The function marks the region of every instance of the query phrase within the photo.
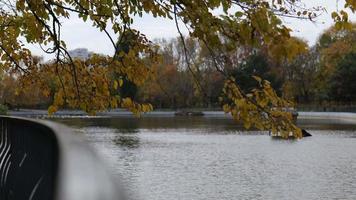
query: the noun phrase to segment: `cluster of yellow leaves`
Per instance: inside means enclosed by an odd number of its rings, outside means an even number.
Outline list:
[[[136,113],[152,110],[152,106],[148,104],[131,103],[123,102],[121,97],[111,93],[123,86],[123,79],[110,80],[109,74],[114,72],[126,77],[136,85],[142,85],[151,73],[149,67],[158,62],[159,57],[154,51],[153,45],[146,37],[138,32],[131,30],[135,36],[128,52],[124,51],[117,51],[113,57],[100,56],[96,55],[85,61],[79,60],[72,60],[66,52],[66,46],[60,37],[60,17],[69,18],[73,12],[85,21],[90,19],[95,27],[102,31],[106,30],[110,23],[115,33],[122,35],[133,21],[130,15],[146,11],[158,16],[165,16],[163,9],[154,1],[148,1],[144,2],[95,0],[91,1],[75,0],[17,0],[14,5],[8,4],[10,12],[0,12],[0,25],[2,29],[0,36],[0,56],[2,60],[0,64],[3,70],[17,74],[21,87],[17,90],[28,93],[33,87],[40,88],[45,96],[53,96],[53,103],[48,110],[51,115],[62,107],[79,108],[91,114],[111,108],[124,107]],[[57,59],[51,63],[41,64],[35,64],[29,50],[22,48],[21,37],[25,39],[27,43],[33,43],[48,46],[53,45],[47,52],[57,54]]]
[[[134,102],[129,98],[124,98],[122,101],[121,106],[128,109],[134,114],[137,116],[140,116],[142,112],[149,112],[153,110],[153,106],[150,104],[139,104]]]
[[[54,94],[53,104],[49,107],[48,112],[53,115],[60,107],[79,108],[94,116],[97,111],[104,111],[110,108],[112,109],[120,107],[130,109],[134,114],[138,115],[142,112],[147,112],[153,109],[150,104],[140,104],[135,102],[129,98],[123,98],[118,95],[111,94],[111,90],[117,90],[121,87],[123,87],[123,80],[121,79],[111,81],[109,74],[112,68],[123,67],[121,66],[116,66],[117,62],[112,62],[112,58],[98,55],[94,55],[89,59],[85,61],[79,60],[74,60],[74,65],[76,69],[76,79],[73,78],[72,64],[62,64],[54,63],[42,64],[35,67],[27,68],[31,72],[20,77],[20,81],[22,84],[20,90],[29,92],[34,86],[42,89],[44,95]],[[137,75],[137,77],[144,78],[145,74],[140,74],[141,76]]]
[[[269,82],[258,77],[254,77],[259,84],[258,88],[253,89],[250,93],[246,94],[240,89],[233,78],[226,81],[223,89],[224,95],[220,100],[222,103],[224,112],[231,114],[235,120],[243,122],[245,128],[248,129],[252,127],[255,127],[261,130],[267,130],[271,131],[272,135],[279,135],[287,139],[291,135],[297,138],[301,138],[302,134],[300,129],[293,124],[291,112],[287,112],[293,105],[278,96],[271,86]]]
[[[15,71],[18,70],[18,71],[22,70],[21,64],[30,65],[31,59],[31,55],[29,50],[23,47],[22,43],[19,43],[17,38],[20,36],[21,32],[20,28],[21,24],[20,18],[7,15],[6,14],[2,15],[0,13],[0,68],[3,70]]]
[[[350,30],[352,29],[352,25],[350,21],[349,20],[349,15],[346,9],[349,9],[354,13],[356,9],[356,0],[346,0],[345,3],[344,7],[345,9],[343,9],[337,12],[332,12],[331,16],[335,22],[335,27],[338,31],[339,30],[343,29]]]

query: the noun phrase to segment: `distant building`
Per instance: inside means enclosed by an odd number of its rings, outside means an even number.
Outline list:
[[[89,52],[88,49],[84,48],[79,48],[69,51],[70,56],[73,58],[81,59],[82,60],[86,60],[90,58],[90,57],[93,53],[94,52]]]

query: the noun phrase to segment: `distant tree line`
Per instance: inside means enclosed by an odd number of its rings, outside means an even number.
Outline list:
[[[338,104],[351,104],[356,102],[356,26],[354,23],[351,31],[344,30],[340,31],[335,27],[331,27],[322,34],[316,44],[305,53],[300,55],[295,59],[292,62],[286,63],[285,68],[287,72],[284,81],[284,85],[289,89],[285,91],[288,95],[299,103],[308,104],[312,103],[321,104],[325,103]]]
[[[285,59],[281,61],[271,56],[266,48],[254,49],[243,47],[223,54],[219,57],[220,63],[230,76],[233,76],[243,90],[247,92],[257,87],[258,82],[252,76],[257,76],[269,81],[278,94],[299,104],[330,104],[339,105],[356,103],[356,24],[352,31],[346,30],[341,31],[333,26],[321,34],[316,44],[310,47],[291,60]],[[157,107],[161,108],[210,107],[219,107],[219,100],[224,82],[223,75],[217,72],[214,60],[206,47],[202,44],[189,38],[185,38],[192,70],[187,68],[180,40],[176,39],[159,41],[164,62],[157,70],[157,80],[152,80],[147,84],[147,88],[138,91],[138,98],[150,101]],[[297,38],[293,38],[306,46],[306,42]],[[202,92],[197,85],[197,84],[201,85]]]
[[[220,49],[221,53],[209,49],[203,42],[190,38],[185,38],[184,46],[180,38],[172,39],[158,39],[154,42],[158,44],[156,50],[161,56],[161,62],[151,71],[155,74],[142,85],[138,87],[123,75],[117,72],[108,70],[108,76],[111,83],[110,93],[128,97],[141,102],[149,102],[156,108],[168,108],[172,109],[191,108],[221,108],[219,99],[222,95],[225,79],[224,74],[234,77],[239,86],[247,93],[259,85],[254,77],[259,77],[270,82],[279,95],[300,104],[318,104],[329,103],[342,104],[346,103],[350,104],[356,102],[356,24],[353,29],[340,31],[334,27],[329,28],[319,38],[316,44],[308,48],[293,59],[277,59],[269,53],[270,49],[262,47],[258,49],[247,47],[242,47],[230,49]],[[0,93],[0,103],[7,105],[11,108],[47,108],[55,98],[55,89],[51,77],[43,77],[44,81],[48,87],[23,90],[24,86],[20,85],[18,78],[10,73],[4,73],[1,78]],[[129,36],[117,47],[129,51],[130,47]],[[297,48],[308,45],[303,40],[296,38],[291,38],[301,44]],[[41,62],[40,58],[35,62]],[[116,59],[120,59],[119,55]]]

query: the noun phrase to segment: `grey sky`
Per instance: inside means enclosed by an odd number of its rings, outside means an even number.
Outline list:
[[[113,52],[113,48],[110,42],[105,35],[94,28],[88,23],[85,23],[75,17],[63,22],[62,33],[62,38],[67,42],[68,49],[83,48],[87,48],[91,51],[111,55]],[[332,25],[331,12],[336,10],[337,8],[342,9],[343,7],[343,1],[331,0],[305,0],[307,6],[324,6],[327,11],[317,19],[317,22],[312,22],[307,20],[289,19],[284,19],[284,23],[289,27],[293,29],[293,35],[303,38],[308,41],[309,45],[314,45],[320,33]],[[178,36],[174,21],[168,20],[169,19],[155,18],[147,15],[142,18],[135,18],[134,27],[141,31],[142,33],[146,34],[148,38],[152,40],[156,38],[172,38]],[[31,46],[30,49],[37,55],[44,55],[47,60],[51,57],[45,55],[38,46]],[[350,18],[352,21],[356,21],[356,14],[350,14]],[[183,25],[181,28],[183,33],[188,34]]]

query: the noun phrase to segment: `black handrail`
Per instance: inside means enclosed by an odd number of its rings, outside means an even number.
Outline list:
[[[82,141],[79,137],[74,135],[70,129],[64,126],[54,123],[45,121],[1,116],[0,119],[0,199],[3,200],[53,200],[114,200],[125,199],[120,190],[116,180],[89,145]]]

